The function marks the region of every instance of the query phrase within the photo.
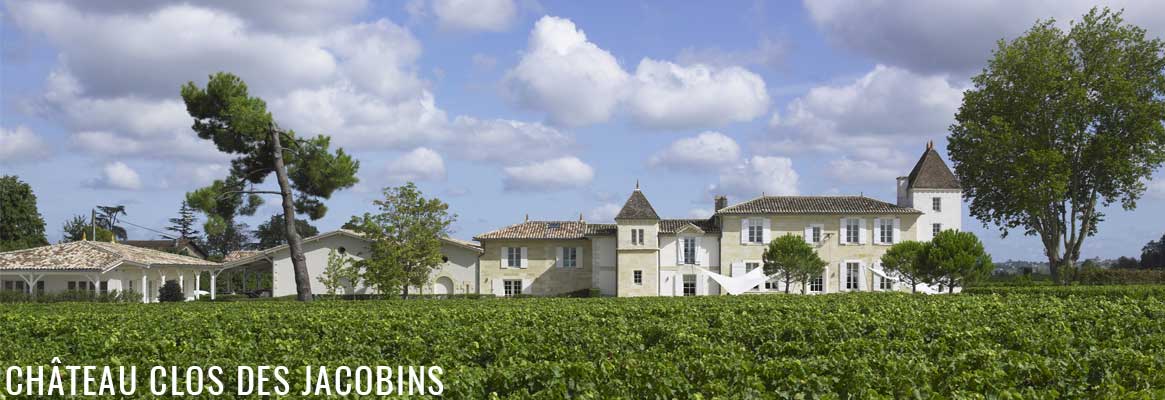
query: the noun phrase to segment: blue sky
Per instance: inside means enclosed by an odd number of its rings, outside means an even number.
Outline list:
[[[970,77],[981,69],[997,39],[1014,37],[1043,17],[1066,22],[1085,13],[1091,2],[992,1],[951,3],[810,1],[640,2],[629,1],[457,0],[366,1],[135,1],[3,1],[0,15],[0,174],[14,174],[34,186],[51,241],[58,241],[63,220],[100,204],[126,204],[129,222],[160,230],[175,213],[185,193],[225,175],[226,158],[193,134],[177,89],[188,80],[204,85],[208,74],[224,70],[240,75],[269,105],[278,122],[302,135],[327,134],[361,161],[360,184],[331,198],[328,216],[314,224],[332,230],[355,214],[367,212],[383,187],[414,179],[426,193],[446,200],[459,216],[454,236],[464,238],[530,218],[609,221],[638,181],[659,212],[666,217],[708,216],[714,194],[727,194],[731,203],[766,194],[862,194],[893,202],[894,177],[908,173],[929,139],[945,154],[944,136]],[[1135,212],[1111,209],[1097,236],[1085,243],[1085,257],[1131,255],[1164,230],[1156,221],[1165,211],[1165,181],[1160,172]],[[1001,240],[996,230],[965,216],[963,228],[979,233],[996,259],[1042,260],[1039,243],[1018,233]],[[1155,36],[1165,32],[1165,10],[1150,1],[1111,2]],[[253,227],[279,210],[273,198],[249,223]],[[152,238],[154,232],[130,227],[132,238]]]

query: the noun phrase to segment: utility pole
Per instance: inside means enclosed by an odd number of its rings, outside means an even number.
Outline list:
[[[91,209],[91,240],[97,240],[96,233],[96,213],[95,209]]]

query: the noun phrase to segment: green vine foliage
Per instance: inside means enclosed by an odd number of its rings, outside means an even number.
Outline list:
[[[0,308],[0,357],[8,365],[45,365],[57,355],[69,365],[218,365],[231,372],[238,365],[282,365],[292,368],[293,394],[302,389],[301,365],[437,365],[443,367],[444,397],[458,399],[657,398],[1149,398],[1165,396],[1165,304],[1161,297],[1093,296],[1084,293],[1066,296],[1029,293],[925,296],[900,293],[871,293],[815,296],[781,295],[689,298],[579,299],[400,300],[302,303],[273,301],[263,302],[151,304],[11,304]],[[225,385],[233,389],[235,376],[227,372]]]

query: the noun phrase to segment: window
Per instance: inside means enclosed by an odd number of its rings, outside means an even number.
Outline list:
[[[577,267],[577,248],[573,247],[563,247],[562,250],[562,257],[563,255],[562,263],[562,267],[566,268],[570,268]]]
[[[860,235],[860,224],[859,219],[855,218],[847,218],[846,221],[846,243],[851,244],[855,244],[859,243]]]
[[[106,281],[99,282],[99,285],[89,281],[67,281],[67,290],[72,291],[83,291],[96,292],[100,286],[100,292],[104,293],[108,292],[108,282]]]
[[[812,292],[824,292],[824,276],[817,276],[810,280],[809,291]]]
[[[6,280],[4,283],[4,291],[11,291],[23,293],[29,293],[29,288],[25,281]],[[45,281],[37,281],[36,288],[37,293],[44,293]]]
[[[644,229],[631,229],[632,239],[632,245],[643,245],[645,241],[644,236],[645,236]]]
[[[936,236],[942,231],[942,227],[940,223],[935,223],[933,224],[932,225],[932,236]]]
[[[933,197],[932,200],[932,210],[936,212],[941,212],[941,202],[942,204],[941,199],[940,197]]]
[[[886,278],[879,276],[875,276],[878,281],[878,290],[890,291],[894,290],[893,287],[894,282],[892,279]]]
[[[643,281],[643,275],[642,270],[634,270],[633,273],[633,280],[634,284],[638,285],[642,285]]]
[[[810,228],[811,234],[811,243],[821,243],[822,229],[821,225],[815,225]]]
[[[683,258],[682,263],[686,265],[696,265],[696,247],[695,238],[691,237],[684,237],[681,242],[683,247],[682,252]]]
[[[860,290],[859,282],[860,266],[859,262],[847,262],[846,265],[846,282],[845,280],[847,290]]]
[[[507,247],[507,266],[513,268],[521,268],[521,247]]]
[[[3,282],[5,291],[9,291],[20,292],[22,293],[26,291],[26,283],[23,281],[19,281],[7,280]]]
[[[511,297],[517,295],[521,293],[522,285],[522,280],[503,280],[504,292],[505,297]]]
[[[697,276],[693,274],[684,274],[683,277],[683,296],[696,296],[696,282]]]
[[[879,238],[879,243],[886,244],[893,244],[894,219],[880,219],[878,228]]]
[[[748,219],[748,243],[762,244],[764,240],[763,235],[763,219]]]

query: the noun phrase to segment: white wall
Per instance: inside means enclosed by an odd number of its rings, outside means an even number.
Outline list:
[[[715,272],[719,272],[720,260],[720,240],[718,234],[706,234],[700,235],[699,246],[697,257],[701,260],[701,266]],[[678,251],[679,237],[692,236],[688,234],[667,234],[659,236],[660,250],[660,267],[669,267],[679,265],[679,259]]]
[[[321,294],[326,293],[326,289],[318,279],[327,267],[329,252],[333,249],[345,248],[349,256],[358,260],[368,256],[369,250],[367,243],[363,240],[344,235],[336,235],[323,239],[304,242],[303,247],[311,288],[313,294]],[[284,249],[271,255],[273,261],[272,266],[273,297],[296,295],[296,285],[293,268],[288,249]],[[356,293],[368,293],[367,288],[357,288]]]
[[[599,289],[601,294],[607,296],[616,296],[616,269],[615,271],[617,257],[616,246],[616,238],[613,236],[591,238],[592,248],[592,287]]]
[[[962,211],[961,192],[960,190],[916,189],[911,192],[913,208],[923,212],[918,220],[916,229],[917,235],[916,241],[928,241],[932,239],[932,224],[937,223],[942,224],[942,230],[950,229],[961,230]],[[935,212],[932,208],[932,200],[935,196],[941,198],[941,211]]]
[[[421,288],[412,287],[409,293],[433,293],[437,279],[448,276],[452,281],[454,294],[478,293],[477,283],[478,253],[473,250],[448,243],[443,243],[441,252],[449,260],[433,270],[430,275],[429,284]],[[322,294],[327,292],[319,278],[327,267],[328,257],[331,250],[343,247],[351,258],[361,260],[370,254],[368,243],[361,239],[341,234],[325,238],[304,242],[304,251],[313,294]],[[284,249],[272,255],[273,263],[273,296],[287,296],[297,294],[293,269],[288,250]],[[376,291],[366,286],[361,285],[353,290],[357,294],[372,294]]]

